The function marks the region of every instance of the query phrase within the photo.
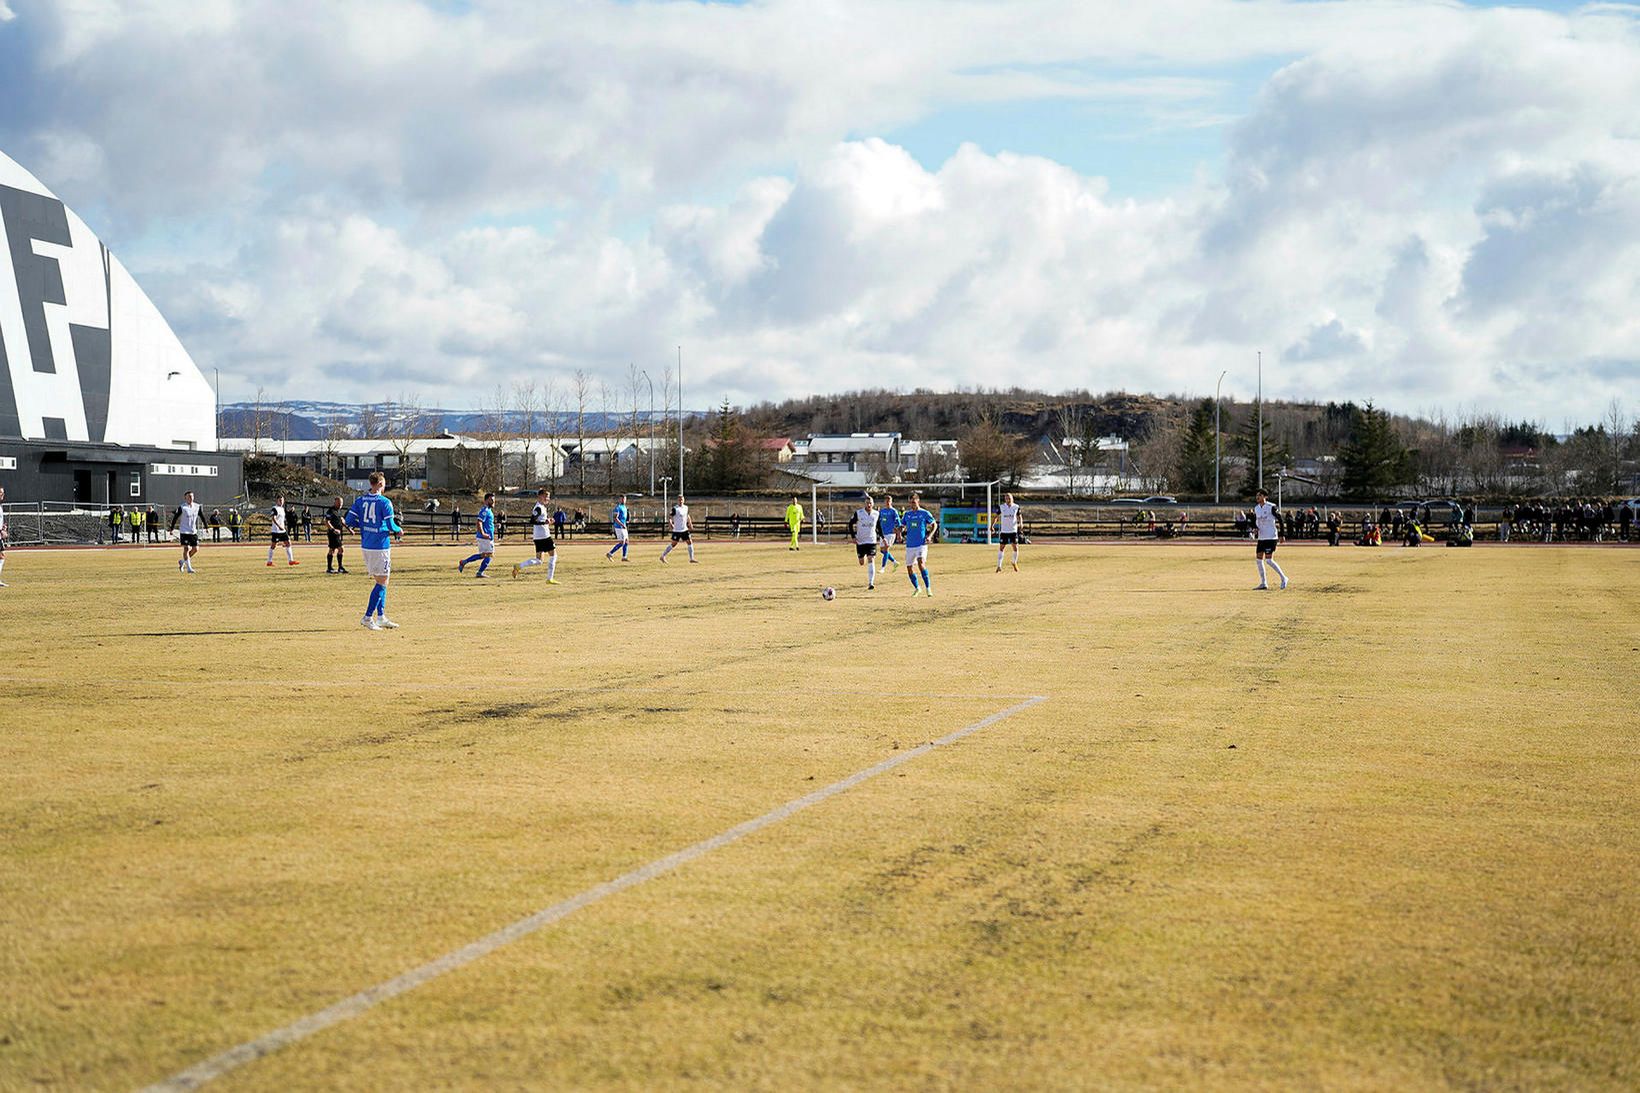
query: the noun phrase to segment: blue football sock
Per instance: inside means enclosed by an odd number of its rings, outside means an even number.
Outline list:
[[[928,571],[924,570],[922,572],[922,579],[925,590],[931,590],[931,575]]]
[[[480,563],[478,573],[480,576],[484,573],[491,561],[492,555],[488,554],[484,554]]]
[[[476,553],[464,559],[460,564],[462,567],[475,561],[479,561],[485,557],[485,555],[481,553]]]
[[[912,585],[914,590],[918,587],[918,583],[916,571],[914,568],[907,568],[906,572]]]
[[[624,540],[621,545],[621,551],[623,558],[627,557],[628,551],[628,543]]]
[[[373,583],[369,594],[365,616],[368,617],[375,613],[376,605],[382,591],[382,586],[378,584]]]
[[[882,551],[882,559],[885,564],[896,561],[895,560],[889,550],[885,547]]]
[[[376,613],[379,617],[385,615],[385,603],[387,592],[386,586],[378,585],[378,595],[376,603]]]

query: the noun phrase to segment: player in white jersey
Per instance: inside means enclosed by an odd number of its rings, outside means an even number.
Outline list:
[[[857,564],[868,567],[868,590],[874,590],[879,532],[878,523],[879,516],[873,497],[867,493],[864,507],[857,509],[851,517],[848,526],[857,547]]]
[[[1274,569],[1280,579],[1280,589],[1285,590],[1290,582],[1274,558],[1279,538],[1279,513],[1277,507],[1269,503],[1267,493],[1260,489],[1256,495],[1256,502],[1253,511],[1256,533],[1255,557],[1260,581],[1255,590],[1267,590],[1266,565]]]
[[[996,572],[1002,572],[1005,549],[1011,545],[1013,551],[1012,568],[1017,573],[1019,569],[1019,537],[1021,533],[1020,510],[1011,493],[1005,493],[998,511],[998,525],[999,539]]]
[[[2,571],[5,559],[5,549],[9,536],[9,530],[4,513],[3,505],[0,505],[0,571]],[[4,503],[5,493],[4,488],[0,486],[0,503]],[[0,579],[0,588],[8,587],[4,581]]]
[[[558,584],[555,578],[556,561],[555,542],[552,530],[551,494],[549,490],[543,488],[538,490],[536,503],[532,506],[530,518],[535,552],[533,557],[512,566],[512,574],[515,579],[521,577],[524,569],[543,565],[542,556],[546,556],[547,575],[545,580],[550,584]]]
[[[199,535],[202,524],[201,507],[194,499],[194,494],[191,490],[184,493],[182,502],[172,515],[170,522],[171,529],[177,532],[181,548],[181,556],[178,562],[179,571],[189,574],[195,573],[191,560],[199,549]]]
[[[686,545],[691,565],[697,563],[692,542],[692,525],[688,508],[684,496],[680,493],[671,513],[670,520],[670,541],[660,556],[661,563],[666,564],[667,555],[673,550],[680,541]]]
[[[284,495],[279,495],[269,510],[270,524],[270,544],[266,564],[269,568],[273,566],[275,549],[283,544],[289,566],[295,566],[299,564],[294,555],[288,525],[288,519]]]

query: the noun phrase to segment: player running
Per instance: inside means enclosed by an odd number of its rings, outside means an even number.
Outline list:
[[[799,538],[805,513],[798,499],[794,494],[785,512],[784,519],[790,533],[790,543],[788,549],[794,551],[799,550]]]
[[[390,551],[392,542],[402,539],[403,531],[395,516],[391,501],[381,493],[385,480],[384,475],[377,470],[369,475],[369,492],[355,499],[345,518],[345,525],[359,531],[366,572],[374,579],[361,625],[370,630],[396,629],[400,626],[385,615],[385,602],[391,569]]]
[[[868,590],[875,590],[876,554],[878,546],[878,515],[872,495],[866,493],[864,507],[856,510],[850,520],[848,527],[855,540],[857,551],[857,563],[868,567]]]
[[[905,566],[913,588],[913,597],[919,594],[917,579],[920,571],[926,596],[932,597],[930,578],[926,564],[928,548],[938,529],[938,522],[930,512],[921,507],[920,494],[914,492],[911,496],[909,509],[901,516],[905,547]]]
[[[523,569],[541,565],[543,553],[547,558],[547,584],[558,584],[555,578],[556,559],[555,544],[552,527],[551,496],[549,489],[538,489],[537,499],[532,508],[530,517],[535,551],[534,556],[512,566],[512,575],[516,579],[522,575]]]
[[[202,524],[201,507],[194,499],[194,492],[190,490],[184,493],[182,502],[172,515],[169,525],[170,529],[177,532],[181,548],[181,556],[178,562],[179,571],[188,574],[196,573],[191,562],[199,547],[199,535]]]
[[[612,510],[611,521],[615,544],[605,555],[606,560],[611,560],[618,549],[623,562],[629,561],[628,554],[629,541],[628,512],[626,502],[626,495],[621,495]]]
[[[326,573],[346,574],[350,572],[343,565],[345,525],[341,496],[335,496],[332,504],[326,511],[323,518],[327,537]]]
[[[289,567],[301,564],[295,559],[288,524],[284,495],[278,495],[269,511],[270,523],[270,544],[266,564],[269,568],[273,566],[275,549],[282,544],[285,550]]]
[[[1005,549],[1011,545],[1013,550],[1012,568],[1015,573],[1019,571],[1020,510],[1011,493],[1005,493],[998,512],[999,526],[999,539],[996,572],[1001,573]]]
[[[893,505],[893,495],[885,495],[883,506],[878,509],[879,517],[879,544],[882,569],[885,573],[888,567],[897,563],[890,551],[901,526],[901,514]]]
[[[1276,506],[1268,502],[1268,493],[1260,489],[1256,495],[1256,503],[1253,509],[1256,532],[1255,558],[1260,582],[1253,590],[1267,590],[1266,566],[1273,568],[1280,578],[1280,590],[1287,589],[1289,582],[1285,574],[1273,558],[1279,539],[1279,513]]]
[[[669,543],[660,556],[661,564],[667,564],[667,556],[681,540],[687,546],[690,564],[697,564],[692,541],[692,525],[687,504],[681,492],[671,511],[670,522],[671,535]]]
[[[475,561],[480,562],[475,578],[485,578],[487,569],[492,562],[495,546],[495,516],[493,508],[494,493],[485,493],[483,500],[483,505],[475,518],[475,553],[458,563],[458,571],[463,573],[466,565]]]

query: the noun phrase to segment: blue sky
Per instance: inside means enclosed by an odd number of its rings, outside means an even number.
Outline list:
[[[579,372],[620,398],[634,361],[659,373],[676,345],[687,345],[701,404],[867,387],[1008,385],[1203,393],[1226,367],[1232,391],[1251,390],[1250,361],[1261,350],[1281,395],[1586,420],[1640,387],[1640,334],[1629,271],[1640,261],[1640,8],[1605,4],[1464,5],[1443,0],[1159,0],[1143,5],[1085,0],[762,0],[742,4],[379,0],[310,11],[269,4],[4,0],[0,4],[0,147],[76,207],[135,272],[204,368],[221,368],[227,392],[347,399],[402,393],[463,406],[530,379],[567,389]]]

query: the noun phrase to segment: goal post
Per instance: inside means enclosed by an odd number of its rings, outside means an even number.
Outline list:
[[[820,502],[842,494],[862,497],[868,493],[877,498],[890,493],[899,501],[914,492],[922,494],[925,499],[936,498],[942,502],[942,513],[948,499],[953,498],[960,503],[971,498],[977,503],[983,494],[983,510],[977,511],[970,532],[975,542],[981,541],[976,537],[983,531],[985,544],[994,544],[994,524],[992,518],[996,488],[1001,485],[1001,479],[933,482],[880,482],[844,485],[811,481],[810,531],[812,544],[818,544],[822,510]],[[946,521],[941,519],[942,531],[946,530]]]

